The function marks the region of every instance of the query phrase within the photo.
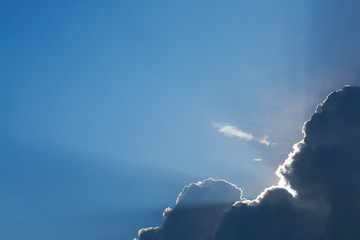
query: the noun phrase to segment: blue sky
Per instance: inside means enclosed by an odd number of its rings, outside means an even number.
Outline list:
[[[303,122],[308,119],[318,103],[330,92],[348,84],[357,84],[359,59],[355,48],[360,37],[356,29],[358,3],[343,4],[339,1],[196,1],[85,1],[2,1],[0,5],[0,24],[2,35],[0,39],[1,109],[0,129],[1,151],[1,196],[0,239],[78,239],[132,239],[140,227],[160,225],[163,208],[174,205],[176,197],[185,184],[210,177],[226,179],[243,189],[245,197],[253,198],[266,187],[277,181],[274,171],[290,151],[293,144],[302,138],[301,130]],[[256,141],[247,141],[220,133],[213,123],[230,124],[256,137],[268,136],[269,141],[277,144],[267,146]]]

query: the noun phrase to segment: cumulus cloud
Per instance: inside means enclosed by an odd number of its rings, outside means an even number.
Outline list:
[[[279,184],[266,189],[254,200],[241,199],[232,205],[229,211],[229,205],[219,211],[214,206],[207,203],[206,198],[213,199],[220,195],[218,191],[225,186],[210,188],[209,192],[214,193],[213,189],[217,189],[216,194],[209,194],[201,190],[202,182],[191,185],[179,195],[176,207],[166,213],[164,224],[159,228],[144,229],[140,233],[140,240],[156,239],[169,240],[183,239],[230,240],[246,239],[259,240],[267,239],[316,240],[356,240],[360,239],[360,144],[360,88],[347,86],[340,90],[332,93],[319,105],[314,115],[304,125],[303,130],[304,136],[303,140],[294,145],[294,149],[285,161],[278,169],[276,173],[280,178]],[[180,208],[182,202],[186,203],[187,196],[194,203],[198,199],[197,208]],[[214,214],[216,221],[209,221],[210,214]],[[203,202],[206,211],[202,212],[199,207]],[[234,186],[227,183],[228,189],[238,189]],[[180,212],[180,209],[186,209],[186,214]],[[188,229],[183,226],[193,226]],[[181,237],[177,234],[180,229]],[[179,213],[174,210],[179,209]]]
[[[213,126],[219,129],[217,130],[227,136],[232,137],[236,137],[243,140],[249,141],[253,141],[253,140],[265,145],[268,146],[271,144],[269,140],[268,141],[268,136],[260,137],[261,138],[256,138],[251,134],[238,129],[237,127],[232,125],[228,123],[225,124],[221,123],[214,123]]]
[[[191,184],[185,187],[178,197],[174,209],[166,208],[163,214],[164,222],[161,227],[151,228],[146,228],[139,230],[139,240],[163,240],[167,239],[176,240],[206,240],[213,239],[224,213],[229,210],[234,202],[241,200],[242,192],[238,187],[224,180],[215,180],[210,178],[203,181]]]
[[[304,125],[303,130],[304,136],[303,140],[294,145],[294,149],[285,162],[277,171],[280,180],[279,185],[265,191],[255,201],[238,201],[225,216],[216,235],[216,240],[249,239],[312,239],[317,240],[354,239],[360,239],[360,180],[359,176],[360,168],[360,88],[347,86],[342,89],[329,95],[324,102],[319,105],[314,115]],[[294,198],[285,188],[290,188],[297,194]],[[251,228],[252,223],[257,226]]]

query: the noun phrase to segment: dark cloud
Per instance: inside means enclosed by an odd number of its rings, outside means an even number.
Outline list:
[[[285,162],[277,171],[281,179],[280,184],[291,188],[296,191],[296,198],[285,190],[274,187],[264,192],[257,200],[250,202],[239,202],[225,215],[220,227],[216,234],[216,240],[247,239],[314,239],[318,240],[341,239],[360,239],[360,180],[359,176],[360,168],[360,88],[347,86],[340,90],[329,95],[325,101],[319,105],[315,113],[310,120],[304,124],[304,139],[294,146],[294,151]]]
[[[239,202],[226,214],[216,235],[216,239],[224,239],[228,240],[237,239],[297,239],[314,239],[313,237],[319,234],[319,230],[321,226],[321,216],[312,213],[307,209],[298,208],[297,202],[293,197],[285,188],[274,187],[265,191],[256,201],[244,202]]]
[[[360,174],[360,88],[354,87],[344,87],[343,89],[334,93],[330,94],[324,103],[319,105],[316,112],[309,121],[305,124],[304,129],[305,136],[303,142],[299,144],[297,153],[282,166],[279,171],[293,188],[298,192],[298,199],[302,201],[304,205],[314,207],[326,214],[325,231],[325,239],[360,239]]]
[[[210,178],[200,182],[191,184],[185,187],[178,197],[175,208],[173,209],[168,208],[163,212],[164,220],[162,227],[141,229],[139,232],[139,240],[158,240],[162,239],[181,240],[206,240],[213,239],[216,230],[217,230],[224,213],[229,210],[234,202],[241,199],[241,190],[234,185],[224,180],[215,180]]]
[[[294,145],[294,150],[279,168],[277,174],[280,178],[279,185],[268,188],[253,201],[242,199],[234,204],[229,211],[230,204],[240,195],[240,190],[225,181],[215,181],[210,179],[200,183],[188,185],[179,196],[176,207],[172,210],[165,211],[163,227],[140,230],[140,240],[160,239],[165,240],[190,239],[199,240],[204,239],[227,240],[250,239],[319,240],[360,239],[360,92],[360,88],[347,86],[342,89],[329,95],[325,101],[317,107],[315,114],[304,125],[303,131],[304,137],[302,141]]]

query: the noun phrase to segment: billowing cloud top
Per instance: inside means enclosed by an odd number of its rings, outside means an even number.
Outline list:
[[[215,180],[210,178],[197,183],[193,183],[185,187],[179,195],[174,209],[166,208],[163,214],[164,218],[164,223],[161,227],[141,229],[139,232],[139,240],[171,239],[172,240],[188,240],[213,239],[215,232],[217,229],[224,213],[229,210],[235,201],[241,200],[242,191],[234,185],[224,180]]]
[[[161,227],[141,230],[139,234],[139,240],[174,240],[179,239],[214,240],[232,240],[245,239],[258,240],[262,239],[311,240],[356,240],[360,239],[360,129],[360,88],[347,86],[340,90],[332,93],[319,105],[314,115],[303,126],[304,137],[302,141],[294,145],[294,150],[279,168],[276,174],[281,178],[279,185],[270,187],[253,200],[239,199],[229,210],[229,203],[220,204],[224,195],[229,196],[228,200],[235,200],[238,195],[240,199],[241,191],[233,185],[224,181],[220,184],[215,184],[215,180],[208,180],[185,187],[183,192],[179,196],[176,207],[172,210],[167,209],[164,223]],[[220,200],[213,205],[208,203],[218,196]],[[189,202],[195,202],[196,206],[185,204],[189,196]],[[209,189],[203,191],[201,187],[209,184]],[[184,205],[180,207],[182,201]]]

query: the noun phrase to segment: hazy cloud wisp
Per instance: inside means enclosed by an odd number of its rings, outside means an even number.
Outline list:
[[[251,134],[238,129],[237,127],[232,125],[228,123],[213,123],[213,126],[218,129],[219,132],[222,133],[227,136],[232,137],[236,137],[243,140],[250,141],[256,141],[267,146],[268,146],[271,144],[269,140],[268,141],[268,136],[265,135],[264,137],[256,138]]]

